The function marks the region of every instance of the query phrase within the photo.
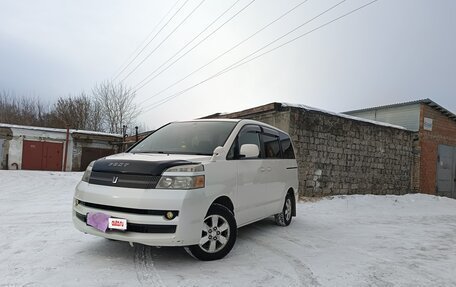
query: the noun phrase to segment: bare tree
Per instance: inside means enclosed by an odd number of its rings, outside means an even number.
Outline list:
[[[4,123],[50,127],[65,128],[67,125],[75,129],[84,129],[98,131],[104,131],[121,134],[125,125],[132,129],[139,110],[134,103],[135,93],[129,88],[121,84],[114,84],[110,82],[104,82],[95,86],[93,90],[93,94],[92,98],[83,92],[76,96],[61,97],[52,105],[44,105],[38,98],[24,97],[18,97],[13,93],[5,91],[0,91],[0,122]]]
[[[53,124],[58,127],[64,128],[68,125],[72,128],[99,131],[103,131],[103,109],[99,102],[91,99],[83,92],[79,96],[64,98],[60,97],[54,105],[54,108],[52,112]]]
[[[48,110],[39,99],[32,97],[18,97],[14,94],[3,90],[0,94],[0,122],[5,123],[24,125],[28,125],[39,126],[45,124],[46,116],[49,112],[49,108]]]
[[[90,121],[90,115],[92,104],[89,98],[82,92],[79,96],[73,97],[64,98],[60,97],[54,105],[54,109],[53,111],[55,119],[55,123],[62,128],[69,126],[76,129],[87,129]]]
[[[13,117],[13,115],[17,114],[18,110],[17,111],[17,106],[15,102],[11,97],[9,92],[5,91],[1,91],[3,92],[0,92],[0,122],[3,123],[12,123],[16,120]]]
[[[105,131],[103,125],[103,112],[102,105],[95,99],[91,101],[91,107],[89,116],[90,120],[88,124],[87,129],[95,131]]]
[[[121,83],[116,84],[108,80],[97,85],[93,89],[93,94],[96,101],[103,113],[104,123],[107,131],[113,133],[122,134],[124,125],[130,126],[136,118],[139,111],[134,102],[135,96],[135,92]]]

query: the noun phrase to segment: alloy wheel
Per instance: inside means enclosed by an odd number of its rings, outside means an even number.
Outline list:
[[[204,223],[202,231],[202,237],[199,243],[200,248],[209,253],[215,253],[219,251],[225,247],[228,241],[230,234],[230,228],[227,220],[223,217],[219,215],[214,214],[208,216],[204,219]]]

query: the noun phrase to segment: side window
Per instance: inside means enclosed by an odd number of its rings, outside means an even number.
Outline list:
[[[246,132],[242,132],[239,134],[238,141],[238,145],[239,149],[244,144],[254,144],[258,146],[259,150],[261,150],[260,146],[260,142],[259,133],[255,131],[248,131]],[[261,157],[261,152],[260,155],[257,157]]]
[[[235,159],[235,154],[237,146],[237,142],[235,140],[231,147],[229,151],[228,152],[226,159],[228,160],[232,160]]]
[[[280,148],[279,143],[279,138],[280,137],[267,134],[262,134],[262,137],[264,146],[265,158],[281,158]]]
[[[288,159],[294,159],[295,157],[294,151],[291,142],[290,138],[286,135],[284,134],[280,134],[280,141],[283,154],[283,158]]]
[[[260,151],[260,154],[258,158],[262,158],[262,152],[260,146],[260,136],[261,130],[259,126],[255,125],[245,125],[238,134],[236,139],[233,143],[227,155],[227,160],[240,159],[239,155],[241,144],[253,144],[257,145]]]

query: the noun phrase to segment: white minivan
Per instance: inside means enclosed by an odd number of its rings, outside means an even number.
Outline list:
[[[251,120],[215,120],[211,119],[169,123],[136,144],[126,152],[96,160],[89,165],[75,191],[73,210],[73,221],[76,228],[83,232],[110,239],[154,246],[184,246],[189,253],[200,260],[213,260],[223,258],[234,246],[238,228],[273,215],[278,225],[288,226],[296,212],[296,201],[298,197],[298,173],[293,146],[289,136],[284,132],[266,124]]]

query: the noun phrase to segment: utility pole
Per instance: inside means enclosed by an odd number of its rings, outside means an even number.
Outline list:
[[[125,151],[125,145],[126,139],[127,133],[126,135],[127,126],[125,125],[124,124],[122,130],[123,134],[122,132],[123,137],[122,144],[122,151]]]

